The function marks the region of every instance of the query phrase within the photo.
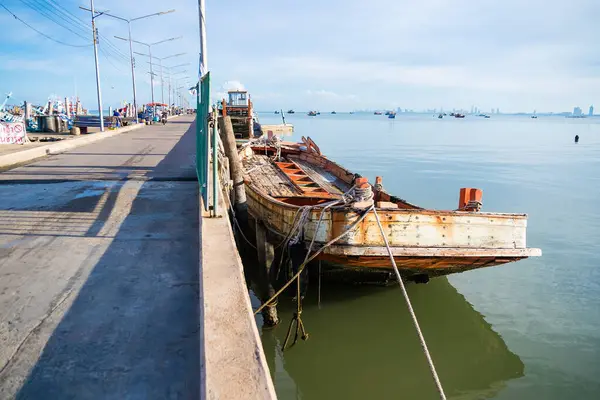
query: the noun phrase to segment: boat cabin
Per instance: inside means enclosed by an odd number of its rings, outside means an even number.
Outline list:
[[[254,128],[253,117],[253,104],[247,91],[241,90],[228,91],[228,100],[223,99],[221,103],[221,107],[218,113],[222,116],[229,116],[231,117],[234,133],[237,139],[248,139],[252,137]]]

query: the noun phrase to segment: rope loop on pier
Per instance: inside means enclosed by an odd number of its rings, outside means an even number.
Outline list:
[[[398,268],[396,263],[385,232],[375,208],[373,206],[373,210],[378,225],[389,255],[390,260],[394,270],[396,277],[409,311],[412,320],[418,335],[421,346],[425,355],[432,375],[441,399],[446,400],[446,397],[434,364],[426,343],[406,289]]]

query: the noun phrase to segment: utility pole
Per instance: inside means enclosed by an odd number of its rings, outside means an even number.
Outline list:
[[[136,94],[135,76],[134,67],[135,61],[133,55],[131,36],[131,22],[127,21],[128,26],[129,42],[130,55],[131,67],[132,80],[133,90],[133,96],[134,114],[135,122],[138,123],[138,112]]]
[[[95,26],[95,22],[94,1],[90,0],[91,14],[92,20],[93,42],[95,62],[96,75],[97,91],[98,105],[100,120],[100,131],[104,133],[104,124],[101,93],[100,80],[99,66],[98,59],[97,40],[98,36],[97,30]]]
[[[117,36],[114,37],[118,39],[126,41],[133,42],[146,46],[148,49],[148,55],[150,58],[150,64],[151,86],[151,100],[154,104],[154,76],[152,58],[151,47],[158,44],[164,43],[170,41],[177,40],[182,38],[182,36],[166,39],[158,42],[152,43],[147,43],[131,39],[127,39]],[[156,107],[153,104],[152,111],[152,116],[154,119]],[[173,12],[174,10],[166,12],[160,13],[158,14],[163,14]]]
[[[129,19],[114,15],[107,12],[100,12],[97,16],[103,15],[119,20],[126,22],[128,25],[128,39],[118,38],[129,42],[130,59],[131,67],[131,71],[133,91],[133,95],[134,115],[136,123],[138,122],[137,97],[136,93],[135,72],[134,70],[135,66],[135,61],[133,55],[131,33],[131,22],[151,17],[163,15],[175,12],[175,10],[169,10],[167,11],[163,11],[131,19]],[[88,11],[92,11],[93,16],[95,12],[87,9],[83,7],[79,7],[82,9]]]
[[[206,48],[206,31],[204,15],[205,15],[205,0],[199,0],[199,19],[200,27],[199,31],[200,35],[200,42],[201,46],[200,51],[200,78],[208,71],[208,64]]]

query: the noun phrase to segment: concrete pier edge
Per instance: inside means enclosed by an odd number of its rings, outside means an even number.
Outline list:
[[[238,252],[227,212],[220,218],[211,218],[204,215],[202,199],[200,199],[199,221],[201,234],[199,284],[200,321],[201,325],[200,334],[200,399],[276,399],[276,394],[253,313],[244,275],[242,262]],[[228,210],[221,195],[220,210]]]
[[[7,170],[28,162],[44,157],[57,154],[69,150],[88,144],[118,135],[140,129],[146,125],[142,123],[132,125],[120,128],[111,131],[107,131],[103,133],[99,132],[79,137],[29,149],[18,151],[0,156],[0,170]],[[168,118],[170,119],[179,117],[175,115]]]

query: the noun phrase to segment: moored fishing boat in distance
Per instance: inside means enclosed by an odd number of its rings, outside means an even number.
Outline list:
[[[396,115],[396,113],[394,112],[390,112],[388,115],[387,113],[388,117],[388,118],[393,119],[395,119]]]
[[[465,115],[463,114],[458,113],[454,113],[454,117],[457,118],[465,118]]]
[[[291,109],[286,112],[289,114],[293,114],[296,112],[292,109]]]
[[[332,111],[331,114],[335,115],[336,113],[337,115],[336,111]]]
[[[277,110],[273,113],[275,114],[279,114],[281,113]]]
[[[318,115],[316,111],[310,111],[306,114],[309,116],[314,116]]]
[[[230,116],[234,132],[236,139],[248,140],[255,136],[255,118],[252,101],[247,91],[243,90],[232,90],[228,92],[228,100],[222,99],[218,112],[220,116]]]
[[[458,209],[443,211],[424,209],[387,193],[384,189],[382,179],[378,177],[374,185],[322,155],[318,146],[309,138],[303,138],[302,144],[276,141],[251,142],[240,150],[244,173],[248,210],[252,217],[263,224],[279,239],[292,236],[298,227],[297,239],[307,251],[314,240],[314,250],[319,249],[317,259],[326,261],[330,268],[370,271],[390,271],[392,266],[382,233],[386,235],[392,253],[402,275],[409,279],[422,282],[432,277],[508,263],[532,256],[541,256],[541,250],[526,248],[527,215],[480,212],[482,191],[464,187],[460,192]]]
[[[375,110],[374,115],[382,115],[382,112],[380,111],[376,111]]]

